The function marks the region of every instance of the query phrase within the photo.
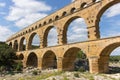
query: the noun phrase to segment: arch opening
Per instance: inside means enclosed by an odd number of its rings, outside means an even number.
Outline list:
[[[20,41],[20,45],[19,48],[20,46],[20,51],[22,51],[26,50],[26,41],[25,37],[22,37]]]
[[[63,18],[65,16],[67,16],[67,12],[64,11],[62,14]]]
[[[9,46],[12,47],[12,42],[11,43],[10,41]]]
[[[80,8],[83,9],[81,8],[86,8],[88,6],[86,2],[85,2],[81,4]]]
[[[42,64],[43,69],[57,69],[57,59],[55,53],[51,51],[47,51],[44,55],[43,57]]]
[[[73,71],[74,70],[79,71],[77,70],[84,71],[88,71],[89,69],[89,65],[88,60],[86,55],[81,49],[77,48],[70,48],[69,51],[68,49],[64,55],[63,62],[63,67],[62,65],[63,69],[63,70],[67,71],[66,70],[68,71]]]
[[[57,38],[58,35],[57,30],[55,26],[51,26],[47,28],[44,34],[44,39],[45,47],[54,46],[56,46],[58,43],[57,44],[58,40],[58,36]]]
[[[102,51],[100,56],[99,63],[100,66],[99,67],[101,72],[107,73],[105,72],[113,74],[114,73],[120,73],[120,43],[114,43],[116,44],[112,44],[108,46]]]
[[[58,14],[55,18],[55,20],[58,20],[59,18]]]
[[[66,22],[66,23],[64,27],[64,29],[63,34],[65,35],[63,35],[65,39],[64,39],[66,43],[69,43],[67,44],[72,43],[86,41],[88,40],[88,35],[87,26],[83,18],[78,17],[74,17],[70,19]]]
[[[38,60],[37,55],[33,52],[31,53],[30,53],[27,59],[27,62],[26,63],[27,67],[38,67]]]
[[[18,41],[16,39],[14,42],[14,50],[17,51],[18,49]]]
[[[20,54],[18,57],[19,60],[23,60],[24,58],[23,54]]]
[[[114,1],[108,4],[100,10],[100,11],[97,16],[98,18],[96,19],[98,19],[96,23],[98,23],[95,25],[99,26],[100,36],[100,38],[104,38],[113,37],[120,36],[120,26],[119,28],[120,24],[119,26],[120,20],[120,12],[119,11],[120,7],[120,3],[116,2],[118,1],[114,2]]]
[[[102,0],[100,0],[92,0],[92,2],[98,2]]]
[[[76,8],[73,7],[70,12],[73,13],[76,11]]]
[[[36,49],[40,47],[40,38],[38,34],[36,33],[32,33],[29,39],[28,48],[29,49]]]

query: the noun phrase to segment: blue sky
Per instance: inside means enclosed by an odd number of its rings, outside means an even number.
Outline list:
[[[65,6],[71,3],[73,1],[71,0],[0,0],[0,41],[5,41],[10,35],[15,33],[20,30],[26,27],[36,21],[48,15]],[[119,36],[120,34],[120,4],[117,4],[106,11],[101,18],[100,27],[101,38],[109,37],[114,36]],[[86,25],[84,21],[84,19],[76,19],[78,20],[74,20],[69,26],[67,36],[68,34],[67,40],[68,38],[68,43],[78,42],[82,41],[86,41],[88,39],[87,36],[87,32]],[[48,38],[48,45],[57,45],[57,33],[56,35],[52,35],[56,33],[56,29],[54,27],[52,30],[51,28]],[[39,40],[35,39],[35,44],[39,43]],[[53,41],[55,42],[50,42]]]

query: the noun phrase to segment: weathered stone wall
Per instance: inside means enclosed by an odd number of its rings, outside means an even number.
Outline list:
[[[14,48],[16,47],[16,43],[15,43],[16,41],[18,46],[17,51],[17,55],[23,54],[24,58],[23,61],[24,67],[28,66],[26,65],[28,57],[31,53],[35,53],[37,57],[38,64],[38,68],[43,69],[43,64],[47,64],[46,62],[50,60],[47,60],[43,61],[44,57],[42,57],[46,54],[48,54],[47,51],[52,51],[54,55],[55,54],[57,61],[57,68],[60,70],[67,70],[72,69],[73,66],[68,66],[67,61],[65,65],[64,63],[67,58],[65,60],[64,56],[68,50],[74,51],[74,49],[77,50],[83,50],[89,60],[90,73],[94,73],[107,72],[108,70],[108,57],[111,51],[117,47],[120,46],[120,37],[115,37],[103,39],[100,39],[99,27],[99,23],[101,15],[105,12],[104,11],[113,5],[120,2],[120,0],[99,0],[101,1],[93,0],[77,0],[75,1],[69,5],[44,18],[31,25],[15,34],[9,38],[6,42],[8,44]],[[86,22],[88,31],[88,35],[89,41],[71,44],[67,44],[67,34],[66,36],[68,26],[70,22],[77,18],[84,18],[85,22]],[[49,32],[49,31],[53,26],[56,27],[58,35],[58,45],[53,47],[47,47],[47,36]],[[32,39],[36,33],[37,34],[38,34],[40,38],[40,48],[32,50],[31,49],[31,45]],[[22,52],[23,39],[27,40],[26,41],[26,49],[23,51]],[[69,59],[74,60],[75,57],[73,56],[74,57],[69,57]]]

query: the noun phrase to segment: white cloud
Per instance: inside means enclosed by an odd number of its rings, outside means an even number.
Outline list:
[[[84,41],[88,40],[87,33],[87,27],[83,18],[79,18],[75,20],[69,25],[67,36],[68,42],[69,43],[71,43]]]
[[[21,27],[19,28],[23,28],[36,21],[37,20],[38,20],[43,17],[47,16],[47,14],[35,13],[27,15],[25,17],[17,21],[16,20],[16,24],[15,22],[16,26]]]
[[[35,35],[32,41],[32,45],[40,46],[40,39],[38,35]]]
[[[49,31],[48,38],[48,46],[54,46],[58,44],[57,41],[58,43],[58,39],[57,34],[58,36],[56,28],[54,27]]]
[[[6,37],[7,38],[14,33],[10,30],[10,29],[5,26],[1,26],[0,24],[0,41],[6,41]]]
[[[42,1],[32,0],[12,0],[13,4],[14,3],[10,8],[9,15],[5,17],[7,19],[5,20],[11,21],[15,21],[15,25],[19,27],[20,28],[26,27],[26,26],[31,24],[38,20],[39,19],[40,19],[46,16],[47,15],[46,12],[51,10],[51,6],[47,5],[46,3]]]
[[[0,7],[5,7],[7,5],[4,3],[0,3]]]
[[[110,37],[120,36],[120,32],[118,31],[113,31],[115,30],[112,31],[111,29],[110,31],[106,31],[104,34],[103,32],[101,38],[105,38]]]
[[[74,0],[70,1],[72,2],[76,1]]]
[[[110,56],[111,54],[111,56],[116,55],[120,55],[120,47],[119,47],[115,49],[111,52]]]
[[[53,46],[57,45],[58,39],[57,35],[57,31],[55,27],[54,27],[49,31],[47,39],[47,45],[49,46]],[[39,46],[40,44],[40,37],[37,35],[35,35],[32,41],[32,45],[34,45]]]
[[[85,23],[83,19],[81,18],[79,18],[75,20],[69,25],[68,29],[67,36],[68,43],[72,43],[84,41],[88,40],[87,33],[87,28]],[[57,34],[58,36],[57,31],[55,27],[53,28],[49,31],[48,38],[48,46],[53,46],[58,44],[57,41],[58,43],[58,39]]]
[[[120,3],[117,4],[108,9],[105,15],[105,16],[109,18],[112,17],[116,16],[120,14]]]

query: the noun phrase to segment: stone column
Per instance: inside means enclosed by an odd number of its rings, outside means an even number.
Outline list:
[[[14,42],[12,42],[12,46],[11,46],[13,50],[14,48]]]
[[[25,56],[23,60],[22,59],[23,65],[24,68],[27,67],[27,58]]]
[[[43,37],[40,37],[40,48],[43,48],[47,46],[45,42]]]
[[[43,69],[42,66],[42,58],[38,58],[38,67],[41,71]]]
[[[29,38],[26,38],[26,51],[29,50]]]
[[[18,51],[17,49],[18,53],[21,49],[21,46],[19,42],[18,45]]]
[[[88,29],[88,36],[89,40],[95,40],[100,38],[100,33],[98,27],[92,26],[90,26],[86,29]]]
[[[63,34],[63,30],[59,29],[58,38],[58,44],[61,45],[66,44],[67,43],[66,34]]]
[[[99,60],[97,56],[93,56],[89,58],[89,67],[90,73],[99,73]]]
[[[104,73],[110,72],[109,71],[109,56],[101,56],[101,58],[99,60],[99,72]]]
[[[57,69],[60,71],[64,70],[63,69],[63,58],[62,57],[58,57],[57,60]]]

